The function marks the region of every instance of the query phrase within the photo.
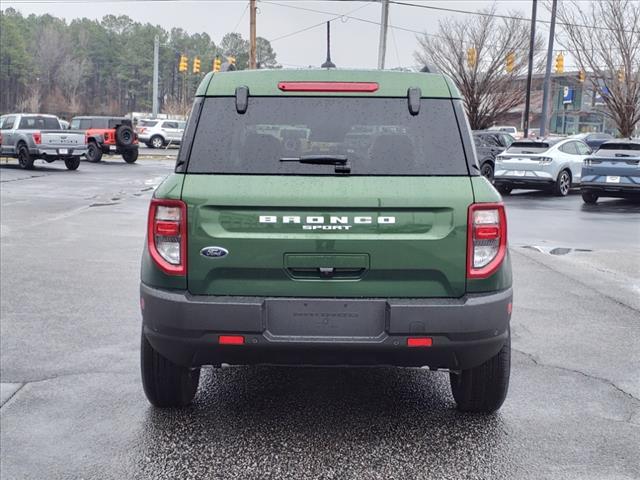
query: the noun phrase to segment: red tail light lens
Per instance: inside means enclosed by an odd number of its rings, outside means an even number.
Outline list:
[[[224,345],[243,345],[244,343],[244,337],[239,335],[220,335],[219,338],[219,344]]]
[[[344,82],[298,81],[293,81],[289,82],[278,82],[278,88],[282,91],[305,92],[354,92],[371,93],[377,91],[379,87],[378,82]]]
[[[407,346],[410,347],[431,347],[433,343],[432,338],[430,337],[409,337],[411,338],[407,338]]]
[[[147,238],[149,252],[153,260],[162,271],[170,275],[186,275],[187,247],[187,228],[186,207],[185,203],[179,200],[172,200],[152,199],[149,210]]]
[[[41,133],[39,132],[33,132],[32,135],[33,140],[35,144],[41,144],[42,138]]]
[[[494,273],[498,269],[505,257],[507,246],[507,228],[505,211],[502,203],[471,204],[468,210],[468,243],[467,266],[467,277],[474,279],[486,278]]]

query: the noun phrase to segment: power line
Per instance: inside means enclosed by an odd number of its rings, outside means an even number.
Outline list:
[[[269,40],[272,43],[279,40],[313,29],[326,24],[326,21],[323,21],[316,24],[311,25],[302,29],[279,36]],[[364,5],[362,5],[357,8],[350,11],[343,15],[337,14],[332,14],[336,16],[327,21],[329,22],[337,20],[342,18],[366,7],[371,3],[367,3]]]
[[[231,31],[235,32],[240,24],[245,15],[250,3],[248,2],[247,2],[243,11],[233,30]]]
[[[394,4],[432,10],[474,15],[488,17],[500,18],[521,21],[532,22],[531,18],[485,12],[471,11],[459,9],[455,9],[446,7],[439,7],[400,1],[396,0],[389,0],[389,2]],[[594,25],[588,25],[556,22],[557,25],[569,26],[601,30],[616,31],[620,31],[620,30],[607,27],[602,27]],[[551,24],[551,21],[547,20],[535,20],[540,23]],[[626,33],[635,33],[635,31],[621,30]]]

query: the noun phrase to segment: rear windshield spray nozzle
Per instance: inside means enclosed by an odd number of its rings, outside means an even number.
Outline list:
[[[236,107],[237,113],[244,114],[247,110],[248,106],[249,88],[246,86],[240,86],[235,89]]]

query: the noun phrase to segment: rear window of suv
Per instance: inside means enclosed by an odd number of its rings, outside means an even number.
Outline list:
[[[407,98],[302,97],[250,97],[247,111],[242,115],[236,111],[235,97],[211,97],[205,99],[193,142],[187,169],[189,173],[254,174],[293,175],[336,175],[333,165],[302,164],[295,162],[281,162],[280,158],[296,158],[309,155],[346,156],[351,167],[351,175],[468,175],[466,159],[452,101],[448,99],[422,99],[419,114],[414,116],[409,112]]]
[[[531,154],[544,152],[550,148],[553,144],[546,142],[532,142],[534,141],[519,142],[517,141],[512,143],[510,147],[507,149],[506,153],[518,153],[525,154],[529,153]]]

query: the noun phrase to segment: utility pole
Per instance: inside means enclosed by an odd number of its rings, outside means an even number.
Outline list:
[[[256,4],[256,0],[250,0],[250,50],[249,69],[256,69],[257,64],[256,63],[256,12],[257,8]]]
[[[524,138],[528,138],[530,102],[531,92],[532,75],[534,55],[535,39],[535,28],[536,18],[537,0],[532,0],[531,30],[530,37],[527,82],[525,106],[523,128]]]
[[[549,112],[550,80],[553,52],[555,26],[556,20],[557,0],[553,0],[552,5],[550,30],[549,35],[547,57],[545,75],[543,96],[542,115],[540,127],[540,136],[544,138],[546,134]]]
[[[152,114],[153,118],[156,118],[158,114],[158,99],[159,63],[159,37],[157,34],[154,39],[154,57],[153,70],[152,103]]]
[[[388,22],[389,4],[389,0],[381,0],[381,14],[380,33],[379,40],[378,63],[378,69],[384,69],[385,62],[386,46],[387,40]]]

